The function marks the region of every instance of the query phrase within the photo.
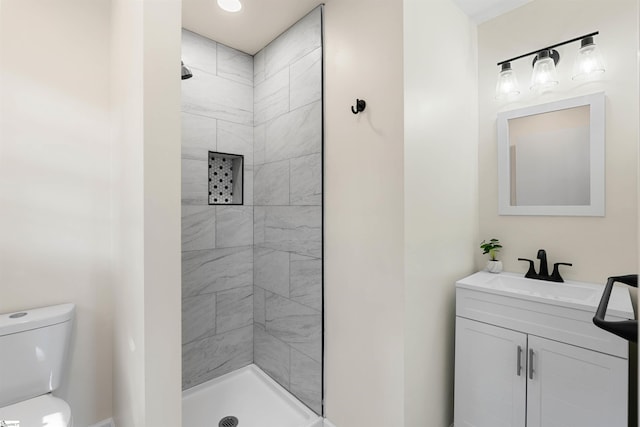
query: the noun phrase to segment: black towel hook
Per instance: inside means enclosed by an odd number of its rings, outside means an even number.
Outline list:
[[[366,103],[365,100],[356,99],[356,106],[351,106],[351,110],[353,114],[357,114],[360,112],[364,111],[366,107]]]

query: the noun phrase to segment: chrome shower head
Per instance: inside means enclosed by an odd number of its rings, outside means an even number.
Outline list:
[[[185,66],[183,61],[181,61],[181,79],[184,80],[191,78],[193,75],[191,71],[188,67]]]

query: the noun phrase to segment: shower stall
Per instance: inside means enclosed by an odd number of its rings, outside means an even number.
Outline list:
[[[228,387],[221,392],[212,393],[208,406],[223,405],[232,389],[244,390],[235,399],[248,399],[249,377],[255,376],[263,386],[317,417],[323,414],[323,226],[322,9],[320,5],[253,56],[231,48],[186,30],[182,34],[182,59],[192,77],[182,81],[182,382],[186,400],[202,400],[207,387]],[[242,423],[242,415],[224,413],[231,418],[219,421],[232,427],[234,417],[239,418],[241,426],[251,427],[251,422]],[[278,405],[256,405],[249,412],[266,411]],[[185,403],[184,415],[193,409]]]

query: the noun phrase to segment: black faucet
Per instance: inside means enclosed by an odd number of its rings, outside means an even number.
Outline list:
[[[549,276],[548,271],[547,259],[546,252],[544,249],[539,249],[537,253],[537,258],[539,261],[539,270],[538,275],[540,278]]]
[[[559,272],[559,266],[562,265],[572,266],[572,264],[562,262],[554,263],[553,273],[550,276],[548,272],[547,257],[545,249],[539,249],[536,258],[540,260],[539,271],[537,274],[535,270],[534,261],[526,258],[518,258],[519,261],[525,261],[529,262],[529,268],[524,277],[555,282],[564,282],[564,281]]]

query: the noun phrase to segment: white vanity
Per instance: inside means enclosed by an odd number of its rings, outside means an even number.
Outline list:
[[[524,278],[517,274],[479,272],[456,282],[455,395],[455,427],[627,427],[628,383],[628,342],[598,328],[591,322],[605,286],[575,282],[556,283]],[[627,287],[614,287],[608,307],[607,320],[624,320],[635,318]]]

